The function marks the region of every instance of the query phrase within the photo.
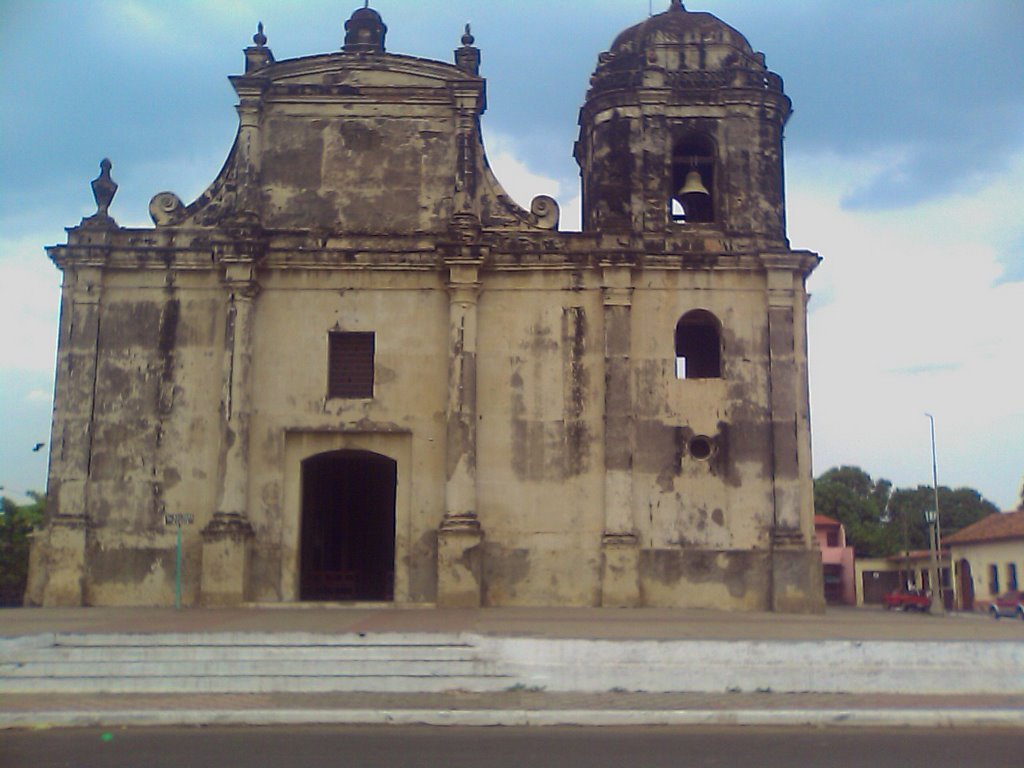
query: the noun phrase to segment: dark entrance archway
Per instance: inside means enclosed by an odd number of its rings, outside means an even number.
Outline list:
[[[394,593],[395,511],[397,463],[388,457],[367,451],[341,450],[314,455],[302,461],[302,499],[300,565],[300,600],[392,600]]]

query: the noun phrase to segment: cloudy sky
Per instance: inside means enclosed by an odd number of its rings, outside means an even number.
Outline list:
[[[786,137],[789,234],[793,246],[817,251],[826,259],[810,281],[811,386],[815,473],[844,462],[904,485],[930,484],[931,465],[927,410],[936,420],[940,483],[974,487],[1006,510],[1016,505],[1024,467],[1024,37],[1024,0],[704,0],[687,8],[712,12],[741,31],[784,79],[795,108]],[[148,201],[155,192],[173,190],[189,203],[214,179],[232,143],[237,120],[227,75],[242,72],[243,50],[261,19],[277,59],[337,50],[344,20],[360,2],[331,0],[0,0],[0,380],[0,482],[8,495],[45,487],[46,451],[32,452],[33,444],[48,440],[60,277],[41,248],[65,240],[63,229],[95,211],[89,187],[102,157],[110,156],[119,191],[111,212],[123,226],[149,226]],[[578,215],[578,174],[571,156],[577,113],[596,59],[618,32],[649,14],[649,0],[374,0],[389,27],[388,51],[450,61],[466,21],[472,22],[489,88],[484,127],[491,162],[503,183],[522,204],[543,192],[562,202],[564,221]],[[652,0],[655,13],[666,9],[669,0]]]

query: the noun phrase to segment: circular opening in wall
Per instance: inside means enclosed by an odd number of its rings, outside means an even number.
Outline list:
[[[712,455],[713,449],[713,444],[710,438],[703,436],[696,436],[689,441],[689,452],[692,457],[698,460],[706,460]]]

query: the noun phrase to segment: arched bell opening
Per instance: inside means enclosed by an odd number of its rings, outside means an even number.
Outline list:
[[[302,496],[300,562],[300,599],[312,601],[391,601],[394,597],[395,523],[397,476],[397,462],[386,456],[362,450],[340,450],[317,454],[302,461]]]
[[[676,223],[709,223],[715,221],[715,150],[713,141],[705,134],[694,133],[686,136],[674,144],[672,156],[670,202],[671,220]]]

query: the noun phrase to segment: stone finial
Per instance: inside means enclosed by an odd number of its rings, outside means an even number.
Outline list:
[[[356,10],[345,23],[345,36],[342,50],[347,53],[356,53],[383,54],[385,50],[385,41],[387,29],[379,13],[369,7],[369,3],[365,2],[363,7]]]
[[[671,0],[669,11],[684,11],[686,10],[682,0]]]
[[[261,48],[266,46],[268,39],[264,33],[264,26],[262,21],[258,21],[257,32],[252,38],[255,45]]]
[[[104,219],[109,218],[109,208],[118,188],[117,184],[113,180],[110,175],[112,164],[108,158],[103,158],[100,164],[100,175],[90,183],[97,207],[97,212],[93,217],[97,219]]]
[[[462,47],[455,50],[455,57],[456,65],[460,69],[470,74],[475,75],[479,75],[481,57],[479,49],[473,46],[475,39],[471,32],[471,26],[467,22],[465,26],[465,31],[461,39]]]
[[[245,73],[253,72],[274,62],[274,58],[272,52],[267,46],[268,39],[264,32],[264,24],[259,20],[257,27],[257,32],[252,38],[254,45],[250,46],[245,49]]]

